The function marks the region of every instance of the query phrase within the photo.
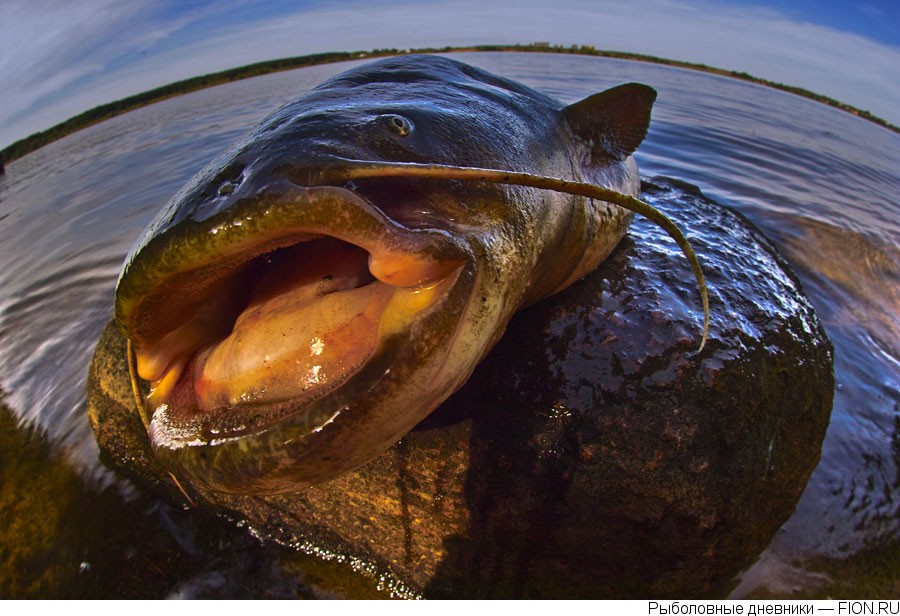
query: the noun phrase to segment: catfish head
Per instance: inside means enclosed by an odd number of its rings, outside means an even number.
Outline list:
[[[444,57],[406,56],[365,65],[338,76],[280,110],[197,175],[160,212],[129,255],[116,290],[116,320],[127,337],[135,397],[156,457],[176,478],[213,490],[251,494],[291,493],[364,464],[393,445],[466,381],[518,309],[566,287],[597,265],[619,243],[635,210],[665,225],[697,264],[686,241],[666,217],[637,200],[639,177],[631,154],[645,137],[655,92],[647,86],[629,83],[566,106],[527,87]]]

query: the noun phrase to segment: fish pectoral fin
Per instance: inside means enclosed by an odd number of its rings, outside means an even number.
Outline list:
[[[608,159],[623,160],[635,151],[645,138],[650,122],[651,109],[657,95],[654,89],[646,85],[635,83],[627,83],[590,96],[565,107],[562,111],[574,133],[592,145],[595,156]]]

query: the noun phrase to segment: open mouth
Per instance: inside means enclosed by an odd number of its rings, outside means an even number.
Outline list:
[[[231,438],[260,431],[315,404],[357,376],[393,335],[412,328],[420,319],[438,308],[453,286],[463,265],[463,251],[444,231],[407,229],[392,221],[368,201],[347,190],[333,187],[302,188],[292,185],[270,189],[229,210],[229,217],[213,217],[194,226],[189,236],[150,241],[121,278],[117,295],[117,317],[128,333],[138,376],[150,386],[144,404],[148,421],[169,434],[156,436],[177,447],[173,439],[200,442]]]

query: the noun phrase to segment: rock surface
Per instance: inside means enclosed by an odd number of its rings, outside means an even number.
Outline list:
[[[622,244],[600,268],[562,293],[520,313],[466,386],[389,452],[360,469],[296,495],[260,498],[210,493],[182,486],[200,508],[211,508],[246,523],[260,533],[309,552],[350,559],[388,581],[400,595],[435,597],[698,597],[721,593],[735,574],[754,560],[792,511],[818,458],[830,411],[833,391],[832,348],[798,282],[768,242],[742,217],[704,197],[695,187],[656,177],[645,185],[644,198],[670,216],[684,231],[704,265],[710,289],[712,320],[708,346],[697,355],[702,315],[693,276],[678,247],[651,223],[637,219]],[[89,381],[89,412],[106,462],[144,487],[181,502],[185,496],[152,458],[129,385],[122,337],[110,326],[99,341]]]

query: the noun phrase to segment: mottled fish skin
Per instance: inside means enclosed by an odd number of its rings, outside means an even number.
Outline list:
[[[444,57],[410,55],[369,63],[337,76],[277,112],[193,178],[160,212],[130,253],[117,287],[116,318],[140,358],[166,334],[166,323],[179,321],[181,312],[214,311],[217,301],[231,302],[220,281],[237,276],[241,259],[284,248],[300,229],[303,240],[329,234],[367,249],[376,279],[391,278],[395,263],[402,280],[407,253],[420,280],[402,283],[405,303],[380,320],[377,346],[363,366],[334,388],[299,405],[242,403],[205,414],[179,415],[173,399],[144,413],[158,460],[181,480],[228,492],[264,494],[294,492],[363,464],[390,447],[465,382],[479,361],[502,335],[515,311],[568,286],[604,259],[624,235],[633,214],[611,203],[527,187],[433,178],[390,177],[359,180],[339,186],[320,186],[322,180],[349,160],[420,163],[508,170],[596,184],[634,197],[641,185],[632,153],[645,137],[655,91],[640,84],[625,84],[567,106],[526,86]],[[183,279],[196,297],[189,301],[177,298]],[[134,375],[137,389],[146,386]]]

